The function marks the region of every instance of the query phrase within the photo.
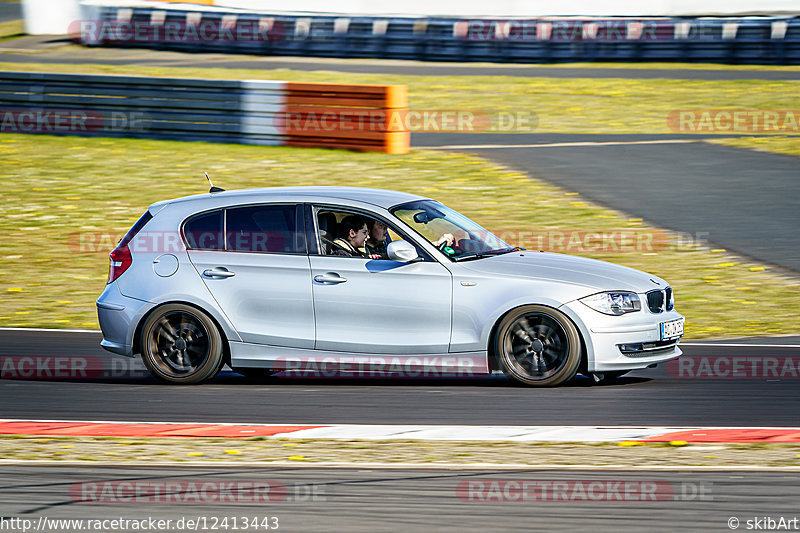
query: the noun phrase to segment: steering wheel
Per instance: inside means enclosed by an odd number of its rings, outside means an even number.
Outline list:
[[[438,249],[444,253],[449,256],[454,254],[456,253],[454,249],[449,245],[448,244],[446,240],[445,241],[439,244]]]

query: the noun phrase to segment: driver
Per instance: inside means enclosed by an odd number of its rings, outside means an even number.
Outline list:
[[[454,235],[450,233],[445,233],[438,239],[432,243],[432,244],[438,248],[443,249],[447,247],[452,247],[455,241]]]
[[[370,220],[368,224],[369,233],[368,238],[365,244],[365,248],[370,257],[374,259],[387,259],[389,258],[387,250],[387,226],[382,222],[378,220]]]

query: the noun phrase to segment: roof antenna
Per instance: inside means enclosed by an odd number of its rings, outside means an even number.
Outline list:
[[[224,192],[225,190],[221,188],[214,186],[207,172],[205,172],[205,176],[211,186],[209,193],[211,193]]]

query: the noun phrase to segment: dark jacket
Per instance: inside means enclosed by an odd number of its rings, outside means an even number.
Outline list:
[[[383,242],[373,244],[368,241],[365,245],[366,252],[368,256],[374,254],[378,255],[383,259],[388,259],[387,245],[385,241]]]

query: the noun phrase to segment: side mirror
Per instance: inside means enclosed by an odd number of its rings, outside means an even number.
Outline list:
[[[387,252],[389,259],[401,262],[411,262],[418,259],[418,254],[416,248],[408,242],[404,240],[390,242],[387,248]]]
[[[418,213],[416,213],[413,217],[414,221],[417,223],[423,224],[427,224],[430,220],[430,218],[427,212],[423,211],[422,211]]]

